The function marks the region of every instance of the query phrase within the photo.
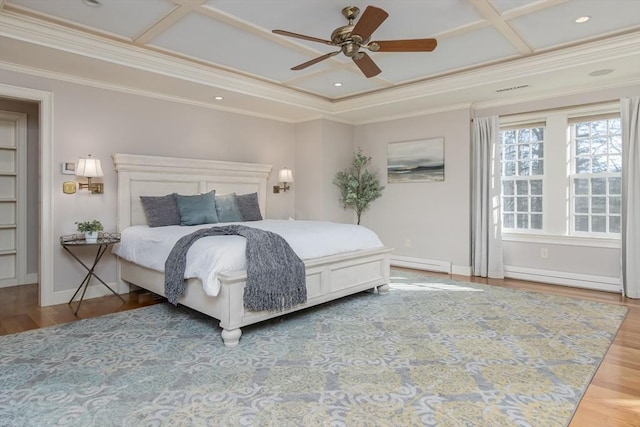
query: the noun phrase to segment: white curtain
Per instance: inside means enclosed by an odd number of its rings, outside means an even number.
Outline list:
[[[501,189],[499,135],[499,117],[474,118],[472,129],[472,145],[471,154],[472,160],[471,217],[471,251],[472,273],[476,276],[495,278],[504,278],[501,230]]]
[[[621,117],[623,154],[622,177],[622,268],[623,290],[624,295],[631,298],[640,298],[640,97],[621,99]]]

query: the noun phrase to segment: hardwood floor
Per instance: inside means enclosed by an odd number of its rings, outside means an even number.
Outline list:
[[[472,278],[470,281],[516,289],[557,295],[618,305],[626,306],[629,311],[604,359],[589,385],[568,427],[640,427],[640,300],[625,298],[618,294],[580,289],[555,285],[548,285],[511,279],[498,280],[494,279]],[[454,279],[469,281],[467,276],[448,276]]]
[[[58,324],[99,316],[111,313],[133,309],[165,301],[165,299],[145,291],[139,291],[123,295],[124,303],[114,295],[91,299],[84,299],[76,317],[73,313],[78,305],[75,301],[71,304],[62,304],[45,307],[38,307],[38,284],[30,284],[16,287],[0,288],[0,335],[6,335]]]
[[[554,285],[549,285],[510,279],[499,280],[431,273],[426,273],[438,277],[446,277],[463,281],[469,281],[503,287],[583,299],[625,306],[630,310],[601,365],[594,376],[583,398],[578,407],[569,427],[640,427],[640,300],[627,299],[617,294],[579,289]],[[113,295],[84,301],[76,318],[73,313],[76,303],[44,307],[38,307],[37,284],[17,287],[0,288],[0,335],[5,335],[125,310],[133,309],[165,301],[166,300],[144,291],[140,291],[124,295],[125,304]]]

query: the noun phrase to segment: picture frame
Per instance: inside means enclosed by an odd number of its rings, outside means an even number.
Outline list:
[[[444,155],[444,137],[433,138],[389,143],[387,147],[387,179],[388,183],[433,182],[444,181],[445,162]]]

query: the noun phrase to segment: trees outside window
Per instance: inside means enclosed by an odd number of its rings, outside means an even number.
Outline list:
[[[614,104],[565,110],[535,113],[501,119],[500,143],[502,196],[502,213],[503,233],[540,234],[559,236],[607,237],[619,239],[621,230],[621,191],[622,143],[619,107]]]

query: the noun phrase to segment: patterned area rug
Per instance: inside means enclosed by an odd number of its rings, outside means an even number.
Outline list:
[[[238,348],[224,348],[215,322],[191,310],[163,304],[13,335],[0,337],[0,424],[11,426],[141,426],[145,425],[260,426],[566,426],[627,312],[623,307],[428,277],[415,273],[393,271],[393,284],[388,295],[363,293],[280,319],[245,328]]]

